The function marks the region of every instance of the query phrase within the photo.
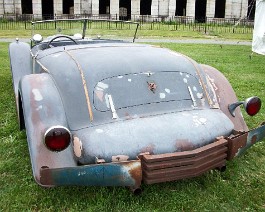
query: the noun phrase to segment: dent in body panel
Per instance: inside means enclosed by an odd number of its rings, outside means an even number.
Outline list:
[[[117,156],[112,156],[112,162],[119,162],[124,161],[128,161],[129,157],[128,155],[115,155]]]
[[[179,152],[185,151],[192,150],[196,147],[195,146],[189,139],[176,139],[176,145],[175,143],[176,151]]]
[[[220,101],[220,97],[215,94],[218,92],[218,88],[215,83],[215,80],[208,75],[206,75],[207,84],[209,88],[210,88],[212,92],[211,93],[211,98],[213,103],[212,107],[215,108],[220,108],[218,101],[219,103]]]
[[[81,157],[83,148],[82,146],[82,142],[77,136],[73,136],[73,148],[75,156],[79,158]]]
[[[34,96],[35,101],[39,101],[43,100],[43,98],[41,94],[38,89],[32,89],[32,92]]]
[[[205,125],[207,123],[207,119],[203,117],[200,117],[196,115],[197,116],[193,116],[193,123],[195,127],[197,127],[201,125]]]

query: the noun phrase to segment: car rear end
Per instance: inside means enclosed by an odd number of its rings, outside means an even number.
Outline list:
[[[127,186],[138,189],[142,181],[149,184],[174,180],[197,176],[209,170],[217,168],[224,169],[226,160],[231,159],[239,153],[264,137],[264,125],[250,132],[246,131],[235,130],[235,122],[228,109],[228,105],[234,103],[223,101],[220,94],[226,87],[220,87],[213,76],[207,73],[201,65],[182,55],[171,51],[151,46],[124,44],[95,45],[65,48],[57,52],[46,53],[38,56],[39,62],[48,71],[56,85],[64,110],[68,126],[58,125],[50,130],[56,129],[51,133],[43,133],[46,141],[46,135],[61,136],[61,130],[69,134],[69,142],[63,142],[65,149],[49,149],[49,160],[54,158],[55,162],[47,164],[45,160],[37,162],[39,170],[39,181],[41,185],[80,185]],[[71,160],[71,166],[57,156],[65,152]],[[242,115],[238,118],[245,124]],[[239,109],[234,109],[240,114]],[[47,148],[46,143],[42,148]],[[40,147],[35,147],[36,152]]]

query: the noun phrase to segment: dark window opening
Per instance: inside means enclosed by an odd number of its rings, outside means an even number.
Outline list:
[[[64,0],[63,3],[63,14],[74,14],[74,10],[73,12],[74,6],[74,0]]]
[[[205,0],[196,0],[195,9],[195,20],[200,23],[204,23],[206,18],[206,5],[207,1]]]
[[[226,0],[216,0],[215,9],[215,18],[224,18],[225,16],[225,12]]]
[[[140,3],[140,15],[151,15],[151,10],[152,0],[141,0]]]
[[[248,11],[247,16],[249,20],[254,20],[255,14],[256,0],[248,0]]]
[[[32,4],[32,0],[23,0],[21,1],[22,9],[22,14],[33,14]]]
[[[186,8],[187,0],[176,0],[176,7],[175,16],[186,16]]]
[[[99,14],[110,14],[110,0],[100,0],[99,3]]]
[[[122,20],[130,20],[131,18],[131,0],[120,0],[119,5],[119,16],[121,17],[118,17]]]
[[[54,19],[54,11],[53,0],[42,0],[42,11],[43,19]]]

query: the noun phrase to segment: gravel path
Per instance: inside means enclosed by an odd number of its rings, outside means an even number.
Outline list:
[[[227,45],[251,45],[253,44],[249,41],[242,41],[226,40],[208,39],[178,39],[180,40],[174,39],[138,39],[137,38],[136,42],[152,42],[156,43],[160,42],[171,43],[190,44],[210,44]]]

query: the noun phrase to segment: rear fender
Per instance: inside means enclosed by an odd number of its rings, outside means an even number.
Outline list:
[[[73,155],[73,149],[72,145],[60,152],[53,152],[47,149],[43,141],[46,130],[52,126],[59,125],[68,128],[68,126],[62,102],[57,89],[51,77],[46,73],[41,74],[34,74],[23,77],[19,85],[19,91],[21,99],[21,106],[23,110],[28,143],[33,172],[36,182],[40,184],[40,170],[44,168],[60,168],[68,166],[77,166]]]
[[[30,45],[27,43],[16,41],[18,42],[14,42],[9,45],[9,49],[10,67],[12,75],[13,87],[15,95],[17,110],[18,117],[19,121],[20,124],[22,121],[20,118],[19,111],[18,90],[18,86],[20,79],[24,76],[32,73],[32,58],[30,52]],[[20,125],[21,130],[24,127]]]
[[[216,94],[219,105],[220,108],[227,117],[233,122],[234,126],[234,130],[239,131],[248,131],[248,128],[245,122],[239,107],[236,109],[235,113],[235,117],[233,117],[230,113],[228,109],[228,105],[237,102],[238,100],[234,91],[231,85],[224,75],[216,69],[210,66],[201,64],[200,66],[201,66],[205,73],[207,78],[207,82],[210,83],[210,86]]]

